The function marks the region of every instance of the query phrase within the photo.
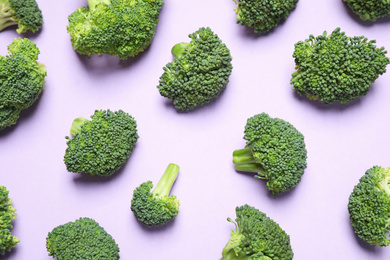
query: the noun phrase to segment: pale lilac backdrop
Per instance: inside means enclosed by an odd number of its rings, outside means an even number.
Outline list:
[[[124,62],[109,56],[87,58],[74,52],[66,28],[68,15],[79,7],[87,4],[85,0],[61,1],[37,0],[45,16],[42,32],[22,35],[33,40],[41,50],[39,61],[46,64],[48,73],[45,89],[39,101],[23,113],[17,125],[0,132],[0,184],[8,188],[18,215],[14,223],[13,234],[22,240],[17,247],[1,259],[18,260],[36,259],[49,260],[45,246],[46,234],[56,226],[81,217],[93,217],[114,237],[120,247],[122,259],[200,260],[218,260],[234,226],[225,219],[235,216],[235,207],[247,203],[262,210],[280,224],[290,236],[296,260],[365,259],[390,259],[390,248],[369,247],[355,236],[350,225],[347,207],[348,197],[354,186],[367,169],[375,165],[390,166],[389,149],[390,73],[383,75],[376,81],[368,95],[347,105],[326,105],[301,97],[294,92],[289,82],[295,66],[292,55],[296,41],[307,39],[309,34],[319,35],[326,29],[329,33],[338,26],[349,35],[365,35],[390,51],[390,19],[382,19],[376,23],[363,22],[346,7],[341,0],[300,0],[297,7],[284,23],[268,34],[260,36],[235,23],[234,2],[227,0],[166,0],[161,13],[156,35],[150,47],[137,57]],[[187,35],[204,26],[210,26],[230,48],[234,66],[228,87],[216,102],[190,113],[178,113],[165,98],[161,97],[156,87],[164,65],[172,59],[170,51],[174,44],[188,40]],[[305,136],[308,153],[308,165],[301,183],[292,191],[275,198],[266,190],[263,182],[249,175],[235,172],[231,160],[233,150],[244,147],[243,132],[247,118],[261,112],[287,120],[297,127]],[[140,138],[130,158],[123,169],[110,178],[87,177],[67,172],[63,160],[69,129],[74,117],[89,117],[96,109],[124,110],[134,116],[137,121]],[[145,180],[157,181],[170,162],[178,164],[181,168],[172,192],[181,200],[181,211],[172,223],[161,229],[148,229],[138,223],[130,210],[130,202],[133,189]],[[6,55],[6,47],[17,35],[14,27],[0,33],[0,55]]]

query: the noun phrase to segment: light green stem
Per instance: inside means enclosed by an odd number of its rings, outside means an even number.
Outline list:
[[[171,163],[170,163],[167,168],[165,172],[157,184],[152,192],[152,194],[160,196],[168,196],[177,177],[180,169],[178,165]]]
[[[80,118],[76,118],[73,122],[70,130],[71,135],[74,136],[79,132],[81,131],[81,129],[85,122],[89,121],[89,120],[82,117],[78,117]]]

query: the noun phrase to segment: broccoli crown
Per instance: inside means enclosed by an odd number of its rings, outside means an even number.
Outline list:
[[[0,121],[0,130],[12,125],[16,123],[22,109],[26,109],[32,105],[38,98],[44,88],[45,78],[47,73],[44,65],[37,62],[39,50],[33,42],[26,38],[25,39],[17,38],[8,47],[9,55],[5,56],[0,56],[0,118],[5,119]]]
[[[345,103],[367,94],[370,86],[378,77],[386,71],[386,66],[390,63],[389,58],[384,55],[388,52],[382,47],[378,49],[374,44],[375,40],[368,41],[364,36],[347,37],[345,33],[340,31],[340,28],[336,28],[329,36],[325,31],[322,35],[315,37],[311,35],[304,41],[300,41],[295,44],[295,50],[292,56],[295,58],[296,70],[292,75],[291,83],[296,91],[301,95],[305,95],[309,98],[315,100],[319,100],[326,104],[336,102]]]
[[[176,179],[179,171],[179,166],[170,163],[167,169],[153,191],[152,192],[153,185],[151,181],[144,182],[134,190],[131,202],[131,210],[139,221],[150,227],[153,226],[160,226],[169,223],[172,219],[178,215],[180,203],[176,196],[172,195],[169,196],[172,186]]]
[[[372,245],[377,245],[381,247],[388,246],[390,243],[390,181],[390,168],[385,168],[378,166],[374,166],[366,171],[359,181],[359,182],[354,188],[349,198],[348,208],[350,216],[351,223],[357,236]]]
[[[12,236],[10,229],[14,228],[11,223],[17,215],[15,212],[16,211],[12,204],[12,199],[8,197],[9,191],[4,186],[0,186],[0,255],[2,255],[6,252],[10,251],[20,240],[14,236]]]
[[[354,12],[359,15],[362,20],[376,21],[379,18],[387,16],[390,16],[390,2],[387,0],[344,0],[342,1],[346,2],[353,12]]]
[[[255,208],[246,204],[236,208],[236,223],[228,217],[228,221],[233,222],[236,226],[236,230],[231,230],[231,236],[227,244],[223,250],[221,260],[244,260],[248,259],[269,260],[289,260],[293,259],[293,252],[290,243],[290,237],[279,225],[264,213]]]
[[[248,119],[245,127],[244,138],[246,141],[246,148],[234,151],[233,156],[233,160],[236,170],[242,171],[257,172],[256,178],[267,180],[266,186],[274,195],[278,193],[288,191],[297,185],[300,181],[306,167],[307,151],[305,147],[304,136],[290,123],[278,118],[271,118],[267,113],[261,113]]]
[[[46,246],[50,256],[58,260],[77,259],[91,260],[98,259],[108,259],[112,260],[120,258],[119,253],[119,248],[115,241],[95,220],[88,218],[78,218],[75,222],[71,222],[58,226],[48,233],[46,240]]]
[[[64,161],[68,171],[78,173],[87,173],[91,175],[107,176],[111,175],[122,167],[130,155],[138,138],[136,122],[134,118],[121,110],[114,112],[107,110],[96,110],[89,120],[85,119],[81,120],[79,118],[74,121],[71,131],[73,135],[73,138],[66,136],[68,146],[65,153]],[[77,125],[78,131],[73,131]]]
[[[237,4],[237,8],[233,10],[237,13],[237,18],[236,23],[253,28],[256,33],[264,33],[269,31],[277,26],[288,17],[291,12],[295,9],[298,0],[232,0]]]
[[[175,57],[173,61],[168,63],[163,69],[164,71],[160,78],[158,88],[161,95],[172,100],[175,107],[178,111],[188,111],[204,105],[217,98],[225,88],[229,81],[228,80],[232,70],[232,58],[229,50],[216,34],[209,28],[200,28],[199,30],[189,35],[191,39],[190,43],[181,43],[177,44],[172,48],[172,52]]]
[[[107,54],[117,56],[122,59],[126,59],[132,57],[145,50],[150,44],[154,36],[158,20],[159,13],[164,3],[162,0],[88,0],[89,8],[82,7],[75,11],[68,17],[69,23],[67,29],[70,34],[72,45],[77,52],[90,56],[96,54]]]
[[[28,30],[34,32],[40,29],[43,23],[42,13],[36,1],[34,0],[0,0],[0,31],[7,27],[14,25],[18,25],[17,33],[24,33]]]

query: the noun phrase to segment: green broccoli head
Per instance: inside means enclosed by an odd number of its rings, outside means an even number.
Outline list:
[[[164,3],[162,0],[88,0],[89,8],[82,7],[75,11],[68,17],[69,23],[67,29],[70,34],[72,46],[78,53],[90,56],[96,54],[108,54],[124,59],[135,56],[140,52],[144,51],[150,44],[154,36],[160,11]]]
[[[333,103],[337,101],[345,104],[368,93],[370,87],[378,77],[386,71],[386,67],[390,62],[383,47],[377,48],[374,44],[375,40],[368,41],[368,39],[362,36],[348,37],[345,33],[340,31],[340,28],[336,28],[329,36],[326,31],[321,35],[317,37],[310,35],[308,40],[296,42],[293,55],[296,65],[296,71],[292,74],[291,83],[293,87],[300,95],[304,95],[311,99],[321,101],[326,104]]]
[[[46,247],[49,255],[58,260],[73,259],[83,259],[87,260],[100,259],[108,259],[112,260],[120,258],[119,253],[119,248],[112,236],[105,231],[95,220],[88,218],[81,218],[73,222],[69,222],[65,224],[58,226],[48,233],[46,240]]]
[[[204,105],[217,98],[225,88],[229,81],[228,80],[232,70],[232,58],[229,50],[216,34],[209,28],[200,28],[199,30],[189,35],[191,39],[190,43],[178,43],[171,49],[175,59],[163,68],[164,72],[160,78],[158,87],[161,96],[171,99],[176,109],[183,112],[191,110]]]
[[[222,253],[223,257],[219,260],[247,260],[251,259],[266,260],[274,260],[278,259],[283,260],[289,260],[293,259],[293,252],[290,243],[290,237],[279,225],[264,213],[255,208],[246,204],[236,208],[236,222],[229,218],[228,221],[233,223],[236,225],[236,229],[231,231],[231,236]]]
[[[387,16],[390,16],[390,2],[387,0],[344,0],[342,1],[346,2],[353,12],[354,12],[359,15],[362,20],[376,21],[379,18]]]
[[[0,56],[0,120],[0,130],[12,125],[16,123],[22,110],[26,109],[32,105],[38,98],[44,88],[45,78],[47,74],[45,67],[43,64],[37,62],[39,50],[33,42],[26,38],[25,39],[17,38],[8,47],[9,55],[5,56]]]
[[[39,30],[43,24],[43,20],[42,13],[36,1],[37,0],[0,0],[0,31],[4,30],[3,29],[13,25],[18,25],[17,33],[24,33],[28,30],[34,32]]]
[[[0,256],[8,252],[14,247],[15,247],[20,240],[11,234],[11,230],[13,227],[11,223],[17,215],[15,212],[16,211],[12,204],[12,200],[9,196],[9,191],[4,186],[0,186]]]
[[[92,175],[107,176],[111,175],[116,171],[122,168],[132,151],[138,138],[136,121],[133,117],[121,110],[114,112],[107,110],[96,110],[89,120],[82,118],[75,119],[70,130],[74,138],[67,137],[67,147],[64,158],[64,161],[68,171],[78,173],[86,173]]]
[[[180,203],[178,199],[173,195],[169,195],[172,187],[178,175],[179,170],[179,166],[171,163],[168,166],[164,174],[152,192],[153,185],[151,181],[144,182],[134,190],[131,202],[131,210],[139,221],[150,227],[153,226],[160,226],[168,223],[178,215]]]
[[[291,12],[295,9],[298,0],[233,0],[237,5],[236,9],[233,10],[237,13],[237,18],[236,23],[253,28],[256,33],[264,33],[269,31],[277,26],[288,17]]]
[[[237,171],[257,172],[256,178],[267,180],[266,186],[274,195],[283,192],[288,191],[297,185],[300,181],[306,167],[307,151],[305,147],[304,136],[291,124],[279,118],[271,118],[267,113],[261,113],[248,119],[245,127],[244,138],[246,141],[246,148],[233,151],[233,162]]]
[[[366,171],[359,181],[359,182],[354,188],[349,198],[349,202],[348,207],[351,223],[357,236],[371,245],[377,245],[381,247],[388,246],[390,243],[390,168],[385,168],[378,166],[374,166]]]

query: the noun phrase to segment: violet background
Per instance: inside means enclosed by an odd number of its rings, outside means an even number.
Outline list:
[[[339,26],[349,36],[364,35],[390,51],[390,19],[381,19],[374,23],[361,21],[359,17],[351,12],[341,0],[301,0],[286,21],[270,33],[258,36],[251,30],[236,24],[233,1],[212,0],[165,0],[154,40],[149,48],[137,57],[124,61],[105,55],[88,58],[74,52],[66,29],[67,16],[79,7],[87,5],[86,1],[61,1],[37,0],[44,16],[44,25],[39,33],[21,35],[34,41],[41,50],[39,61],[47,66],[47,81],[40,99],[29,109],[23,112],[17,124],[0,132],[0,184],[8,188],[18,215],[12,233],[22,241],[9,253],[0,259],[50,259],[45,246],[46,234],[57,226],[81,217],[95,218],[119,244],[121,259],[219,259],[234,226],[225,219],[235,216],[235,207],[246,203],[259,209],[275,220],[289,234],[296,260],[349,259],[390,259],[390,249],[369,246],[356,237],[350,224],[347,208],[349,194],[367,169],[375,165],[389,166],[389,150],[390,72],[379,77],[372,87],[368,95],[347,105],[325,105],[297,95],[289,83],[295,64],[292,55],[295,42],[308,38],[309,34],[319,35],[326,29],[329,33]],[[208,25],[231,50],[234,68],[227,88],[215,102],[189,113],[178,113],[165,98],[161,97],[156,87],[164,65],[172,60],[171,47],[178,42],[189,41],[188,34]],[[236,172],[231,161],[233,150],[244,147],[243,132],[247,118],[262,112],[289,121],[304,134],[308,153],[308,166],[300,184],[290,192],[274,197],[265,189],[265,183],[247,174]],[[70,127],[74,118],[82,116],[88,118],[97,109],[124,110],[136,118],[140,137],[125,167],[110,178],[91,177],[67,172],[63,159]],[[131,192],[142,182],[149,180],[157,182],[170,162],[182,167],[172,191],[181,201],[180,213],[173,222],[160,229],[149,229],[138,223],[130,209]],[[6,47],[18,35],[13,27],[0,33],[0,55],[7,55]]]

